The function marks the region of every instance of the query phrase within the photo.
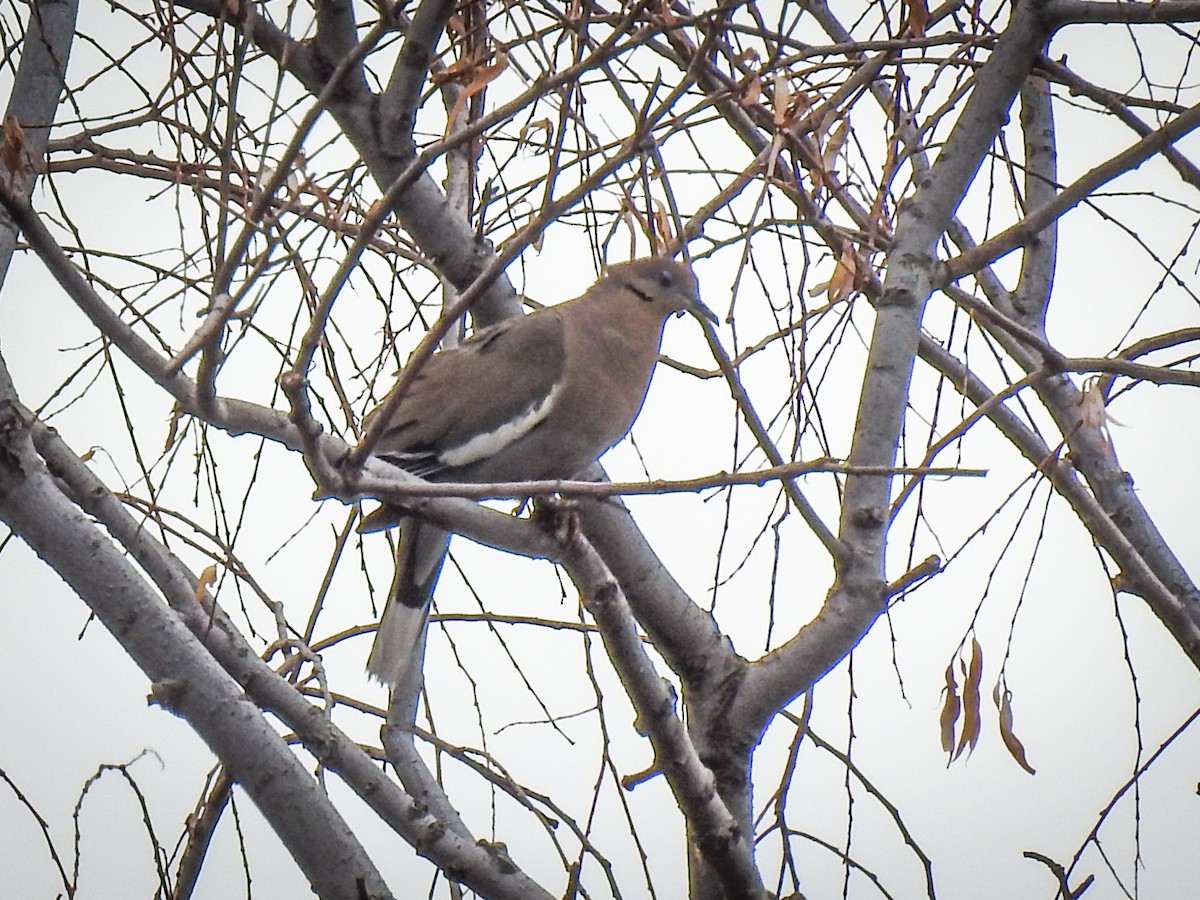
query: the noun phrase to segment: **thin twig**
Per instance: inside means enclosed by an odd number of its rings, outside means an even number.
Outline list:
[[[556,494],[563,496],[609,497],[615,496],[675,493],[693,493],[713,488],[750,485],[761,486],[769,481],[789,479],[805,474],[822,473],[871,475],[890,475],[894,474],[945,477],[985,477],[989,470],[952,467],[915,467],[855,466],[835,460],[823,459],[811,462],[796,462],[749,472],[733,473],[720,472],[714,475],[682,480],[655,480],[644,482],[607,482],[556,480],[480,483],[445,482],[433,483],[404,482],[388,486],[388,497],[461,497],[473,499],[521,499]]]

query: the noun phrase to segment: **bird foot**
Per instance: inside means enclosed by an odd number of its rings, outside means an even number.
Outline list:
[[[559,497],[539,497],[534,500],[531,512],[531,520],[560,543],[568,543],[574,540],[580,532],[580,522],[576,503],[572,500]]]

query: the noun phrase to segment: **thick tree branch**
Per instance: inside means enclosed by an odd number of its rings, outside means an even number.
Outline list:
[[[356,21],[352,0],[317,0],[315,7],[317,30],[315,43],[323,58],[332,61],[342,60],[351,55],[357,42],[356,33]],[[380,6],[386,18],[386,6]]]
[[[269,711],[290,727],[324,767],[336,773],[392,828],[421,853],[485,896],[515,899],[549,896],[510,861],[503,861],[418,804],[389,781],[373,760],[291,685],[262,661],[207,592],[197,593],[196,577],[146,530],[53,431],[37,424],[34,429],[36,444],[57,477],[70,486],[88,513],[96,517],[155,583],[163,596],[204,647],[260,708]],[[304,812],[290,811],[297,827],[303,827]],[[222,707],[212,706],[209,713],[219,717]],[[230,765],[235,777],[242,780],[237,767]],[[0,497],[0,511],[5,509],[4,497]],[[90,604],[91,595],[80,593]],[[223,761],[231,761],[218,751]]]
[[[615,498],[606,500],[582,499],[576,501],[586,535],[615,577],[635,614],[657,649],[680,678],[698,690],[718,680],[737,677],[747,663],[734,653],[728,641],[718,630],[712,616],[697,605],[669,573],[634,523],[626,507]]]
[[[893,466],[908,397],[912,368],[920,346],[920,323],[927,300],[934,287],[935,246],[1005,120],[1012,101],[1038,56],[1049,34],[1039,19],[1036,0],[1023,0],[978,76],[976,84],[933,167],[918,182],[916,193],[901,206],[871,342],[849,461],[854,466]],[[753,666],[743,690],[749,702],[738,711],[744,722],[764,725],[772,714],[830,669],[859,641],[884,608],[884,550],[891,480],[889,476],[848,475],[839,537],[847,549],[838,561],[838,579],[821,612],[790,641]]]
[[[753,840],[746,823],[733,816],[721,797],[712,772],[702,763],[675,708],[677,699],[670,685],[656,671],[636,630],[632,612],[617,580],[579,531],[565,541],[563,563],[599,627],[606,649],[637,712],[639,729],[648,736],[654,747],[657,764],[667,780],[689,824],[689,834],[721,882],[727,898],[764,898],[763,885],[753,859]]]
[[[34,449],[29,430],[32,423],[16,400],[7,372],[0,367],[0,516],[80,595],[153,683],[152,696],[163,707],[186,719],[253,799],[322,898],[359,900],[364,893],[380,897],[390,896],[378,872],[317,783],[256,707],[242,700],[242,692],[148,584],[114,543],[98,538],[95,526],[64,496]]]
[[[1045,22],[1055,28],[1071,24],[1125,23],[1130,24],[1170,23],[1190,23],[1200,21],[1200,3],[1195,0],[1163,0],[1146,4],[1118,2],[1114,0],[1048,0],[1045,5]]]
[[[51,124],[64,86],[65,73],[73,41],[78,10],[78,0],[40,0],[29,5],[28,23],[4,118],[16,120],[23,131],[22,159],[18,171],[4,171],[5,188],[14,196],[28,201],[37,175],[43,171]],[[0,211],[0,285],[4,285],[17,240],[17,227],[6,212]]]
[[[445,29],[446,23],[457,5],[453,0],[422,0],[406,31],[404,44],[398,56],[388,85],[380,97],[380,117],[386,134],[409,154],[417,152],[413,131],[422,91],[431,67],[436,57],[437,45]]]
[[[1069,186],[1054,194],[1052,199],[1027,214],[1021,221],[971,250],[945,262],[937,278],[938,284],[947,284],[988,264],[1035,239],[1047,227],[1110,181],[1128,172],[1200,126],[1200,104],[1177,117],[1163,127],[1152,132],[1137,143],[1095,167]]]
[[[1021,123],[1025,154],[1024,206],[1025,210],[1043,208],[1054,199],[1058,182],[1057,141],[1053,111],[1053,100],[1049,85],[1044,78],[1031,78],[1021,89]],[[1039,322],[1038,333],[1045,335],[1045,312],[1049,304],[1056,268],[1058,248],[1058,221],[1056,217],[1026,243],[1016,292],[1024,303],[1035,302],[1037,308],[1018,310],[1024,321]]]

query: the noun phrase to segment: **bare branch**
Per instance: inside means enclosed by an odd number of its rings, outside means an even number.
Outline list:
[[[1196,105],[1116,156],[1095,167],[1071,185],[1055,194],[1054,198],[1027,215],[1022,221],[973,249],[944,263],[938,277],[939,284],[949,283],[1032,241],[1049,225],[1105,184],[1139,165],[1200,126],[1200,105]]]
[[[483,893],[502,898],[549,897],[511,862],[504,862],[455,832],[387,780],[368,755],[257,656],[207,593],[196,589],[197,579],[135,520],[50,429],[38,428],[38,447],[57,476],[73,486],[89,514],[96,516],[153,580],[175,613],[158,603],[140,631],[164,630],[146,651],[163,655],[163,690],[207,741],[206,716],[235,735],[246,727],[245,721],[259,721],[314,791],[317,786],[258,713],[240,699],[237,689],[226,700],[177,689],[183,678],[193,685],[192,678],[177,668],[177,649],[166,640],[171,633],[163,621],[181,624],[174,614],[181,616],[208,665],[219,664],[261,709],[268,710],[292,728],[322,765],[339,774],[356,793],[415,848]],[[320,854],[313,852],[311,864],[321,870],[321,881],[347,877],[346,863],[332,865],[325,859],[328,853],[347,853],[339,842],[317,829],[318,823],[309,819],[320,812],[309,807],[316,801],[329,816],[337,816],[323,791],[318,802],[285,783],[265,786],[271,791],[296,792],[282,812],[291,818],[284,828],[300,832],[300,839],[325,842]],[[222,747],[213,749],[229,766],[234,777],[255,795],[252,785],[246,784],[245,760]],[[249,759],[268,761],[277,766],[278,753],[252,749]],[[250,717],[230,722],[226,703]],[[77,566],[94,576],[94,564],[81,559]],[[90,601],[99,602],[83,583],[77,590]],[[0,497],[0,512],[9,520],[10,505]],[[100,543],[107,553],[120,554],[107,543]],[[102,620],[111,614],[93,605]],[[228,677],[218,682],[232,690]],[[75,518],[91,528],[74,509]]]
[[[856,466],[892,466],[897,448],[913,365],[919,345],[919,327],[925,304],[934,286],[934,248],[1005,119],[1009,106],[1048,38],[1034,3],[1022,2],[983,69],[935,164],[900,213],[872,339],[849,463]],[[840,538],[846,548],[838,559],[838,581],[821,612],[790,641],[755,665],[747,679],[747,694],[755,699],[740,712],[747,722],[762,722],[819,678],[855,646],[884,608],[883,556],[890,476],[848,476],[843,502]]]
[[[1174,0],[1146,5],[1111,2],[1107,0],[1047,0],[1044,13],[1047,23],[1057,27],[1073,24],[1128,23],[1189,23],[1200,21],[1200,4],[1192,0]]]
[[[460,497],[478,499],[528,499],[556,494],[566,497],[606,497],[687,492],[694,493],[714,488],[736,486],[761,486],[771,481],[789,479],[800,475],[820,473],[841,474],[886,475],[894,474],[945,477],[985,477],[987,470],[952,467],[855,467],[837,460],[822,459],[809,462],[796,462],[748,472],[724,473],[684,480],[653,480],[646,482],[624,482],[555,480],[481,483],[412,481],[388,486],[387,493],[390,498],[419,497]],[[1078,371],[1099,371],[1092,365],[1118,361],[1081,361],[1088,366]],[[1162,374],[1164,379],[1172,373],[1145,365],[1141,368]],[[1181,372],[1180,377],[1198,373]]]
[[[638,713],[639,728],[648,736],[655,749],[656,759],[692,829],[698,848],[717,874],[729,898],[760,898],[764,896],[761,879],[753,861],[751,837],[721,801],[713,775],[702,763],[675,708],[677,698],[669,684],[657,674],[635,629],[633,615],[617,581],[583,536],[577,531],[564,547],[564,563],[596,621],[609,654]]]
[[[5,190],[25,201],[29,199],[37,176],[44,168],[51,123],[63,89],[66,69],[73,41],[78,10],[78,0],[62,0],[57,2],[39,4],[29,16],[22,51],[4,116],[5,122],[17,122],[23,135],[22,162],[15,171],[4,166],[3,178]],[[8,215],[0,215],[0,285],[4,284],[16,244],[17,232]]]
[[[154,701],[184,718],[227,765],[258,806],[322,896],[358,900],[364,889],[381,897],[390,895],[369,858],[313,779],[256,708],[241,699],[241,689],[218,667],[197,637],[190,633],[115,545],[95,538],[95,527],[61,492],[35,451],[28,432],[31,422],[20,413],[6,371],[0,368],[0,393],[4,393],[4,452],[0,454],[0,516],[65,578],[150,678]],[[76,549],[84,545],[91,549],[85,556]]]

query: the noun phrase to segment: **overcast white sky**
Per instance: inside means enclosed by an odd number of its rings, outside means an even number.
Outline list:
[[[1038,485],[1029,515],[999,568],[976,628],[987,655],[984,689],[990,691],[1015,616],[1007,679],[1015,697],[1017,730],[1038,773],[1028,776],[1005,753],[991,718],[975,753],[947,769],[939,746],[938,717],[943,671],[968,627],[996,556],[1028,496],[1027,488],[953,567],[902,603],[860,646],[853,658],[854,762],[901,812],[906,826],[934,861],[939,896],[949,898],[1052,897],[1053,882],[1046,868],[1020,855],[1032,849],[1066,864],[1138,759],[1132,686],[1121,639],[1125,631],[1138,694],[1144,761],[1200,704],[1200,678],[1140,600],[1123,595],[1115,604],[1091,544],[1062,501],[1050,500],[1043,545],[1021,594],[1046,494]],[[163,845],[172,846],[213,761],[185,724],[146,702],[147,680],[65,585],[14,539],[0,552],[0,618],[8,638],[0,663],[8,699],[0,743],[0,765],[47,820],[69,870],[73,811],[83,784],[101,763],[129,763]],[[449,642],[436,638],[430,650],[439,729],[456,740],[486,744],[520,778],[559,795],[584,818],[596,771],[594,722],[563,722],[576,745],[544,728],[522,725],[543,715],[508,670],[488,668],[495,642],[465,626],[453,636],[480,659],[474,688],[455,670]],[[1196,304],[1180,286],[1168,283],[1121,231],[1082,208],[1065,217],[1049,338],[1068,354],[1099,355],[1120,344],[1138,309],[1153,297],[1136,335],[1195,324]],[[1172,547],[1194,575],[1200,573],[1195,517],[1200,491],[1191,456],[1200,442],[1200,398],[1183,388],[1142,386],[1114,401],[1112,436],[1118,455]],[[1140,784],[1140,816],[1127,794],[1102,831],[1109,864],[1131,885],[1134,829],[1140,829],[1142,898],[1184,897],[1200,880],[1200,736],[1193,727],[1174,744]],[[689,477],[728,467],[732,408],[719,379],[700,383],[661,367],[634,437],[604,460],[618,481],[642,476],[639,454],[655,477]],[[0,298],[0,349],[27,404],[40,403],[78,359],[94,331],[30,256],[17,259]],[[255,510],[261,531],[238,544],[274,595],[304,608],[345,511],[330,502],[296,538],[291,536],[313,512],[310,483],[298,460],[268,447],[265,458],[294,488]],[[110,772],[92,788],[81,810],[81,898],[152,897],[155,871],[137,800],[119,776]],[[680,495],[631,500],[634,514],[673,573],[696,598],[710,594],[723,519],[720,500]],[[981,430],[966,442],[962,464],[989,468],[987,479],[957,479],[931,489],[928,509],[951,550],[1028,471]],[[0,897],[51,897],[60,889],[41,831],[8,789],[0,787]],[[574,619],[574,601],[548,565],[506,558],[458,541],[457,558],[475,577],[508,586],[506,611]],[[509,637],[527,676],[561,716],[588,708],[588,689],[576,683],[580,638],[514,629]],[[1182,201],[1170,208],[1141,199],[1113,200],[1109,212],[1136,216],[1134,230],[1159,249],[1182,246],[1200,203],[1163,164],[1152,162],[1113,190],[1165,192]],[[853,855],[901,899],[921,892],[924,874],[875,801],[855,787]],[[844,839],[847,807],[843,768],[819,751],[807,750],[793,788],[792,824],[836,844]],[[627,796],[644,821],[660,821],[645,834],[661,897],[683,896],[683,849],[678,817],[661,778]],[[100,448],[92,464],[115,489],[136,479],[120,420],[80,403],[53,421],[75,449]],[[1077,29],[1056,40],[1050,55],[1115,90],[1133,83],[1131,43],[1122,30]],[[524,819],[478,790],[465,811],[481,837],[495,832],[529,873],[556,885],[562,869]],[[236,797],[256,897],[302,897],[307,884],[243,795]],[[753,553],[738,589],[717,591],[716,615],[743,655],[763,653],[766,611],[743,601],[770,577],[770,552]],[[526,254],[527,293],[548,303],[576,295],[592,278],[585,252],[554,236],[540,253]],[[789,555],[781,572],[776,636],[806,620],[825,598],[830,568],[817,551]],[[346,795],[341,804],[399,896],[425,896],[429,876],[405,847]],[[1058,104],[1063,179],[1068,180],[1133,138]],[[143,229],[162,229],[161,207],[62,176],[63,188],[87,184],[94,220],[135,246]],[[850,675],[845,663],[816,688],[813,728],[845,749]],[[198,897],[221,898],[245,894],[236,831],[225,821]],[[729,561],[748,548],[774,502],[770,487],[738,490]],[[362,638],[329,651],[340,689],[382,704],[383,692],[357,675],[370,642]],[[370,621],[370,603],[348,575],[340,576],[320,633]],[[622,775],[648,765],[650,752],[615,699],[608,722]],[[804,891],[812,899],[841,895],[841,866],[830,853],[815,847],[800,856],[809,869]],[[698,265],[705,300],[720,311],[729,304],[737,253],[730,252]],[[767,801],[792,734],[782,724],[768,733],[756,759],[760,806]],[[712,366],[694,322],[669,322],[666,352],[695,365]],[[632,848],[620,839],[617,799],[607,794],[601,806],[619,873],[638,867]],[[1087,900],[1123,897],[1094,847],[1075,874],[1098,876]],[[848,376],[842,405],[823,394],[830,433],[846,435],[858,384]],[[170,407],[126,367],[131,401],[166,425]],[[438,597],[444,609],[472,607],[450,566]],[[373,720],[348,717],[342,725],[363,741],[377,741]],[[377,579],[386,580],[386,548],[378,537],[367,546]],[[1170,58],[1144,54],[1147,65],[1179,66],[1178,40]],[[786,523],[796,548],[810,544],[795,516]],[[879,896],[861,876],[852,882],[851,897]],[[476,691],[489,717],[482,729],[468,700]],[[1200,286],[1193,263],[1176,268],[1194,290]],[[615,693],[615,683],[601,661],[599,679]],[[241,601],[233,594],[220,598],[233,611]],[[1181,144],[1197,160],[1200,141]]]

